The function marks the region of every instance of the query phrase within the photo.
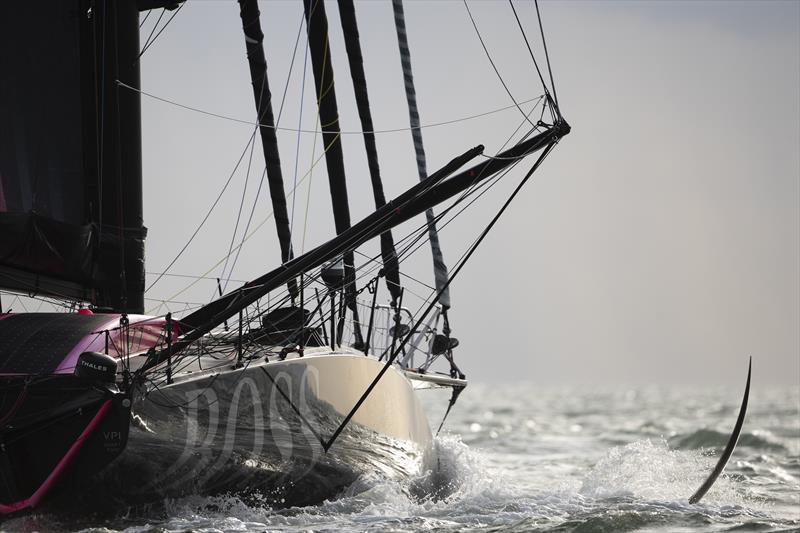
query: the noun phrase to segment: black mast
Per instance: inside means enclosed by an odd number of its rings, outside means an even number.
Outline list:
[[[341,234],[351,226],[342,148],[333,72],[328,36],[328,24],[323,0],[304,0],[304,9],[308,31],[309,45],[315,79],[315,85],[334,215],[335,225],[337,234]],[[345,299],[353,314],[353,326],[356,346],[362,344],[362,339],[358,319],[355,289],[355,277],[353,249],[345,251],[343,257],[345,276]]]
[[[101,245],[106,235],[122,241],[119,253],[119,276],[118,285],[111,279],[104,301],[98,303],[122,312],[143,313],[145,281],[144,254],[144,240],[146,233],[143,223],[141,121],[141,105],[139,92],[119,88],[116,80],[138,89],[140,85],[139,9],[136,2],[128,0],[115,2],[98,2],[96,6],[97,25],[102,24],[98,49],[99,72],[107,75],[98,79],[105,94],[100,103],[102,111],[99,124],[101,154],[99,172],[100,201],[98,217]]]
[[[382,207],[386,202],[381,177],[374,131],[369,102],[358,29],[353,0],[339,0],[338,3],[350,69],[364,140],[376,209]],[[401,290],[399,274],[399,266],[394,243],[391,231],[386,231],[380,235],[381,252],[387,286],[394,304],[399,297]]]
[[[264,35],[261,29],[257,0],[239,0],[241,16],[259,126],[274,217],[281,250],[281,262],[285,263],[293,258],[291,231],[286,202],[273,112],[271,104],[271,94],[267,74],[267,66],[263,46]],[[296,280],[292,279],[287,284],[293,300],[297,297],[298,291]]]

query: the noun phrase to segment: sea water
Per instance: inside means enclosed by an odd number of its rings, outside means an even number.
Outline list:
[[[699,390],[668,388],[598,390],[471,384],[459,400],[435,443],[438,471],[396,481],[377,474],[363,476],[334,498],[312,507],[274,507],[252,495],[190,496],[143,508],[123,509],[111,516],[68,516],[41,511],[0,524],[3,531],[169,532],[356,531],[659,531],[800,531],[800,388],[754,389],[739,445],[723,475],[699,504],[689,505],[688,498],[712,470],[734,424],[742,391],[737,389]],[[423,390],[423,401],[428,405],[433,428],[437,427],[447,397]]]

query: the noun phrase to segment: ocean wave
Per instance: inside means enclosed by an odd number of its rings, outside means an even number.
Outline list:
[[[792,441],[776,431],[752,430],[744,434],[727,470],[698,505],[690,505],[687,500],[713,468],[717,458],[706,451],[724,446],[729,435],[709,430],[680,433],[666,440],[657,436],[691,424],[695,413],[670,418],[661,428],[662,417],[608,416],[606,420],[586,422],[581,432],[571,431],[560,413],[548,416],[522,403],[519,412],[503,412],[504,401],[454,412],[450,427],[461,428],[466,437],[447,435],[436,438],[434,452],[415,468],[402,469],[408,475],[392,475],[369,467],[343,488],[321,503],[302,507],[276,501],[275,495],[254,492],[201,496],[186,495],[145,507],[121,509],[113,517],[70,516],[39,510],[27,517],[11,519],[0,525],[2,531],[75,531],[113,533],[163,533],[176,531],[239,532],[287,531],[409,531],[426,530],[449,531],[613,531],[639,529],[666,531],[751,530],[788,530],[800,526],[797,510],[800,457],[779,447]],[[357,448],[359,461],[368,461],[372,448],[366,440]],[[499,437],[475,443],[475,436],[487,435],[497,424]],[[477,420],[487,428],[473,434],[468,427]]]
[[[669,439],[670,445],[678,449],[691,450],[705,448],[724,448],[730,437],[730,433],[726,433],[706,428],[682,435],[675,435]],[[778,451],[783,452],[787,451],[786,447],[775,439],[768,431],[759,431],[757,432],[743,432],[740,436],[738,443],[738,447],[748,447],[754,450],[773,451]]]

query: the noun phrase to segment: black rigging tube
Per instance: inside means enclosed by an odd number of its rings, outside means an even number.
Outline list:
[[[402,68],[412,136],[415,152],[419,178],[422,182],[427,176],[427,165],[422,136],[415,89],[411,64],[410,51],[407,38],[403,5],[402,0],[392,0],[394,17]],[[425,212],[428,225],[428,239],[430,243],[434,269],[435,285],[438,291],[442,292],[440,303],[444,311],[452,306],[448,289],[442,289],[447,286],[448,272],[439,241],[434,211],[430,209]]]
[[[290,224],[289,220],[273,113],[263,43],[264,35],[261,29],[257,0],[239,0],[240,10],[250,72],[265,163],[276,227],[281,250],[281,262],[285,263],[293,258]],[[299,291],[295,278],[288,281],[288,288],[293,301],[296,297]]]
[[[748,366],[748,374],[744,393],[737,420],[731,435],[724,450],[711,474],[697,490],[688,500],[690,504],[698,503],[712,486],[723,471],[733,452],[737,444],[745,418],[749,397],[752,367],[752,359],[751,357]]]
[[[341,234],[327,242],[248,283],[186,316],[180,321],[184,335],[171,346],[172,354],[180,351],[224,321],[237,314],[239,309],[251,304],[302,272],[307,272],[340,255],[346,250],[351,250],[385,231],[422,213],[429,207],[434,206],[458,194],[514,164],[517,160],[541,149],[570,132],[570,126],[563,120],[535,136],[446,180],[445,178],[483,152],[483,145],[467,151],[421,182],[415,185]],[[144,372],[166,360],[167,350],[162,350],[153,354],[138,372]]]
[[[304,9],[308,31],[309,47],[315,80],[315,85],[333,209],[335,225],[337,234],[341,234],[351,226],[349,207],[341,141],[341,136],[328,34],[328,24],[323,0],[304,0]],[[353,314],[353,325],[356,344],[363,345],[358,318],[355,287],[355,275],[353,249],[345,251],[343,256],[345,279],[344,297]]]
[[[458,385],[460,386],[453,386],[450,399],[445,413],[436,432],[437,437],[441,431],[445,423],[447,418],[461,393],[465,388],[465,386]]]
[[[357,106],[362,128],[376,210],[386,204],[380,171],[373,124],[371,114],[356,16],[353,0],[338,0],[341,21]],[[387,286],[394,304],[400,295],[399,263],[391,231],[386,231],[380,235],[381,254]]]
[[[333,433],[323,448],[327,452],[350,422],[355,414],[370,395],[379,382],[413,335],[419,328],[430,312],[439,302],[442,295],[464,266],[522,188],[559,140],[557,138],[547,145],[539,156],[534,164],[503,204],[499,210],[462,257],[452,272],[445,285],[437,291],[434,297],[419,317],[414,325],[405,336],[397,348],[392,347],[392,352],[384,365]],[[451,403],[455,403],[456,396]]]
[[[135,1],[99,2],[92,19],[105,25],[98,44],[98,69],[102,76],[96,81],[105,97],[98,104],[101,109],[98,132],[101,163],[98,169],[97,195],[99,200],[96,206],[91,206],[93,221],[97,220],[101,232],[96,238],[102,243],[110,239],[118,239],[117,262],[117,276],[104,280],[94,303],[122,312],[142,313],[144,309],[145,270],[144,265],[144,242],[146,231],[143,222],[141,137],[141,108],[140,95],[134,91],[119,91],[117,80],[139,89],[140,85],[140,69],[136,58],[139,53],[139,12]],[[104,262],[99,250],[96,262]]]

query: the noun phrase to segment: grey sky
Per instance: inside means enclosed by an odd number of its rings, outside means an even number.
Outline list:
[[[540,383],[713,383],[742,385],[747,356],[753,354],[757,382],[800,384],[800,2],[542,2],[541,6],[561,107],[572,128],[452,287],[454,334],[462,340],[457,359],[471,378],[494,381],[525,379]],[[154,273],[165,267],[198,224],[232,170],[252,131],[251,127],[194,113],[144,97],[143,101],[145,224],[149,227],[147,269]],[[143,90],[216,113],[252,121],[254,111],[238,8],[234,3],[190,0],[142,60]],[[505,107],[511,103],[487,61],[461,2],[407,2],[406,16],[422,122],[428,124]],[[378,130],[407,126],[408,121],[390,2],[356,3],[375,123]],[[518,101],[540,95],[541,87],[506,2],[469,3],[494,60]],[[493,153],[520,122],[519,112],[513,109],[481,119],[423,130],[431,171],[467,148],[482,143]],[[245,166],[235,177],[211,219],[173,272],[203,275],[227,252],[244,184]],[[261,1],[273,105],[277,114],[302,13],[301,3]],[[294,246],[301,248],[309,180],[312,184],[305,249],[334,234],[325,171],[321,161],[295,197]],[[486,222],[522,173],[518,172],[442,233],[444,252],[451,265]],[[377,138],[387,195],[394,196],[417,181],[409,132],[383,134]],[[343,137],[353,221],[371,212],[372,202],[361,136]],[[327,4],[343,130],[359,130],[335,2]],[[304,45],[304,28],[280,126],[314,130],[315,114],[311,71],[307,74],[302,123],[299,117]],[[271,219],[249,242],[232,277],[245,280],[275,266],[279,253]],[[296,133],[280,132],[279,141],[287,188],[294,182]],[[312,134],[300,134],[299,179],[322,150]],[[188,284],[184,278],[165,278],[146,296],[167,299]],[[264,162],[255,148],[244,216],[248,214]],[[195,302],[211,298],[214,283],[200,283],[174,299]],[[410,273],[432,283],[428,250],[407,265]],[[530,38],[538,37],[532,3],[516,4]],[[270,210],[264,189],[253,222],[260,222]]]

